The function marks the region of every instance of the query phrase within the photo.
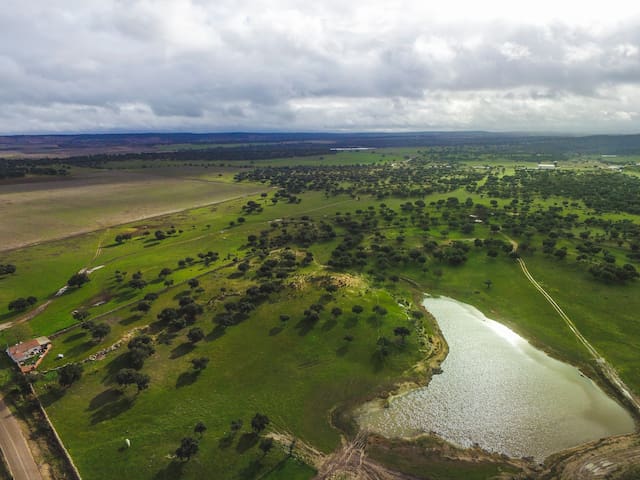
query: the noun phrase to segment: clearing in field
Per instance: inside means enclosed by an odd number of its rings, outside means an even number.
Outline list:
[[[229,183],[228,176],[234,170],[225,168],[197,169],[181,168],[153,172],[142,169],[134,171],[114,170],[94,170],[76,169],[74,174],[65,179],[54,179],[44,182],[25,182],[0,185],[0,223],[4,226],[0,231],[0,250],[7,250],[34,243],[91,231],[131,221],[173,212],[200,205],[206,205],[267,190],[262,186]],[[197,178],[206,172],[206,178]]]

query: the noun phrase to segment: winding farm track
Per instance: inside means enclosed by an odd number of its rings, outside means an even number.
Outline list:
[[[41,313],[51,304],[52,300],[51,298],[39,306],[35,309],[15,320],[7,322],[0,324],[0,331],[2,331],[10,328],[17,324],[19,324],[30,320],[36,316]]]
[[[366,453],[368,441],[368,432],[361,430],[356,437],[348,441],[342,437],[342,446],[330,454],[322,453],[313,446],[285,430],[273,431],[269,436],[278,442],[292,455],[317,469],[317,473],[313,480],[418,480],[416,477],[389,469],[369,458]]]
[[[630,390],[619,376],[617,372],[581,333],[573,322],[556,302],[535,279],[529,271],[523,259],[518,256],[517,260],[522,271],[531,284],[541,293],[563,320],[578,340],[595,360],[600,371],[611,384],[627,401],[634,410],[636,415],[640,415],[640,402],[636,396],[632,394]],[[517,244],[510,240],[516,249]]]
[[[414,480],[414,477],[391,470],[375,462],[368,458],[366,453],[367,441],[367,432],[361,430],[355,438],[345,444],[335,452],[328,456],[319,468],[315,480],[351,479],[354,480]]]

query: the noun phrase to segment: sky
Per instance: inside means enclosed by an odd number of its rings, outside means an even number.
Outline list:
[[[393,131],[472,130],[580,133],[640,133],[640,9],[627,0],[610,0],[606,2],[542,1],[535,2],[446,0],[441,2],[377,0],[251,0],[3,0],[0,12],[0,134],[153,131]]]

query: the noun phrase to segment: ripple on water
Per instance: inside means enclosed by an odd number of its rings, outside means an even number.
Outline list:
[[[633,432],[635,423],[629,413],[607,395],[592,381],[584,376],[574,367],[554,359],[533,347],[524,339],[503,325],[488,318],[472,306],[445,297],[435,298],[424,299],[424,305],[435,317],[449,345],[449,353],[442,365],[443,373],[435,376],[427,387],[414,390],[392,400],[386,409],[364,406],[358,414],[359,424],[387,436],[412,436],[419,433],[432,432],[457,445],[469,447],[476,443],[488,450],[506,454],[513,457],[532,456],[539,460],[557,451],[607,436]]]

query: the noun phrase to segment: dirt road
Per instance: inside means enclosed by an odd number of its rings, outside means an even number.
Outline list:
[[[338,450],[329,456],[319,468],[316,480],[329,480],[346,478],[356,480],[412,480],[416,477],[414,477],[391,470],[371,460],[366,454],[367,438],[366,432],[361,431],[354,439],[345,444]]]
[[[588,340],[582,335],[573,322],[556,302],[542,287],[534,278],[528,270],[524,261],[518,257],[519,264],[524,274],[530,282],[546,299],[561,317],[572,332],[588,351],[595,360],[599,369],[612,385],[627,401],[634,410],[636,414],[640,414],[640,402],[636,396],[632,394],[630,389],[626,385],[619,376],[614,368],[598,352]]]
[[[0,446],[14,480],[41,480],[42,478],[18,422],[6,405],[3,398],[0,396]]]
[[[48,307],[52,300],[48,300],[38,307],[19,318],[15,320],[0,324],[0,331],[8,329],[16,325],[30,320],[43,311]]]
[[[581,333],[573,322],[558,304],[551,296],[535,279],[529,271],[524,260],[520,257],[516,257],[522,272],[529,281],[545,298],[563,320],[574,335],[594,359],[598,368],[603,376],[608,380],[611,385],[627,402],[629,406],[633,409],[636,416],[640,416],[640,401],[627,386],[620,377],[615,369],[593,346]],[[502,234],[512,245],[513,251],[517,253],[518,247],[518,243],[506,235]]]

